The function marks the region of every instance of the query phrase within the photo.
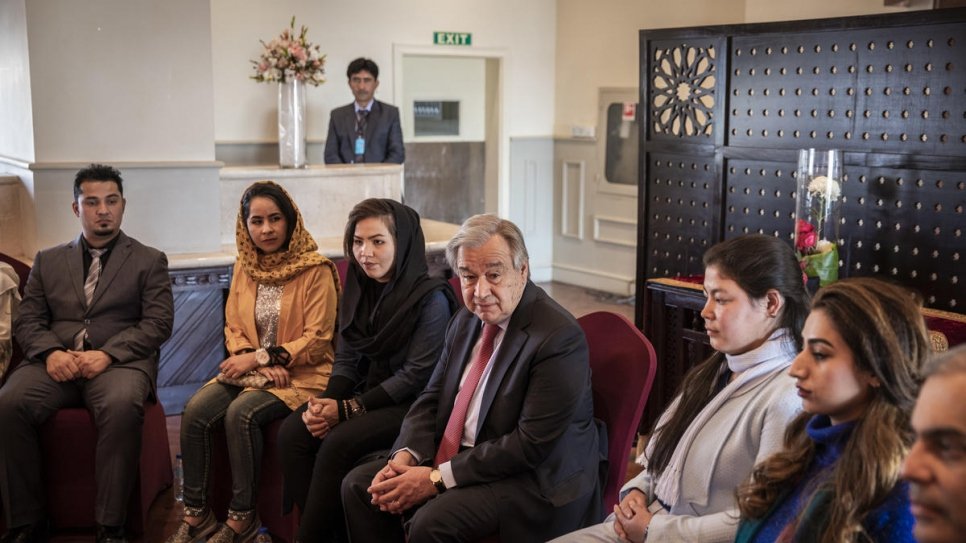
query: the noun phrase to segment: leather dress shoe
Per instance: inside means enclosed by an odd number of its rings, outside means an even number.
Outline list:
[[[6,531],[0,539],[0,543],[46,543],[48,539],[47,521],[41,521],[32,524],[11,528]]]
[[[110,526],[98,525],[96,535],[96,543],[129,543],[124,534],[124,530],[122,526]]]

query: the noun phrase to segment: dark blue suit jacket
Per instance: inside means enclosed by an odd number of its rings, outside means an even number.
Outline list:
[[[364,157],[366,163],[404,163],[405,155],[398,108],[394,106],[375,100],[369,114],[365,134],[366,145]],[[332,110],[324,152],[325,164],[353,163],[355,156],[354,150],[356,118],[354,103]]]

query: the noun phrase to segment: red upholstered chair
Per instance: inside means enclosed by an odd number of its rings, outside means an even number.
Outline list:
[[[588,314],[577,320],[587,337],[592,378],[592,390],[595,416],[605,423],[608,433],[608,455],[609,469],[605,488],[602,494],[603,512],[608,513],[618,501],[619,491],[625,481],[626,469],[630,450],[644,407],[655,377],[657,362],[655,352],[650,342],[626,317],[610,312],[601,311]],[[490,535],[477,543],[498,543],[500,538]]]
[[[629,452],[648,396],[654,381],[657,363],[655,351],[649,340],[626,318],[618,314],[600,311],[588,314],[577,320],[585,333],[589,347],[594,407],[594,414],[606,424],[608,435],[608,453],[609,469],[606,485],[602,495],[604,513],[610,511],[617,502],[619,491],[625,480]]]
[[[278,443],[278,432],[284,419],[278,419],[267,426],[264,431],[264,445],[259,484],[257,491],[257,513],[263,525],[269,530],[276,540],[288,543],[293,541],[298,532],[299,518],[297,507],[288,515],[283,514],[283,490],[284,478],[280,468],[281,462]],[[231,473],[224,430],[222,427],[213,434],[213,440],[209,494],[211,507],[221,521],[224,522],[231,496]]]
[[[448,279],[450,285],[454,292],[456,299],[459,303],[459,307],[465,306],[465,302],[464,300],[459,276],[454,275]]]
[[[340,258],[333,261],[337,269],[338,274],[340,283],[340,288],[344,288],[345,282],[346,277],[349,264],[349,260],[345,258]]]
[[[97,436],[92,417],[86,408],[62,408],[42,427],[40,433],[43,452],[48,510],[55,528],[95,527],[94,507],[96,490],[94,474],[95,466],[94,451]],[[173,477],[165,417],[162,405],[154,401],[146,403],[142,436],[142,444],[138,480],[129,504],[127,526],[129,533],[138,534],[145,531],[149,509],[154,500],[172,484]]]

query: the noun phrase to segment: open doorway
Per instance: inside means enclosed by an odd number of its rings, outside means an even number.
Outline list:
[[[424,217],[452,223],[460,223],[473,214],[499,211],[501,156],[501,57],[482,55],[478,52],[396,47],[395,99],[401,113],[404,139],[406,143],[405,186],[405,201]]]

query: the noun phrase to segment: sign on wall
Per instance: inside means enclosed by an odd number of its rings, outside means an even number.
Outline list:
[[[472,34],[465,32],[454,32],[434,31],[434,44],[439,45],[445,45],[468,46],[472,45]]]

